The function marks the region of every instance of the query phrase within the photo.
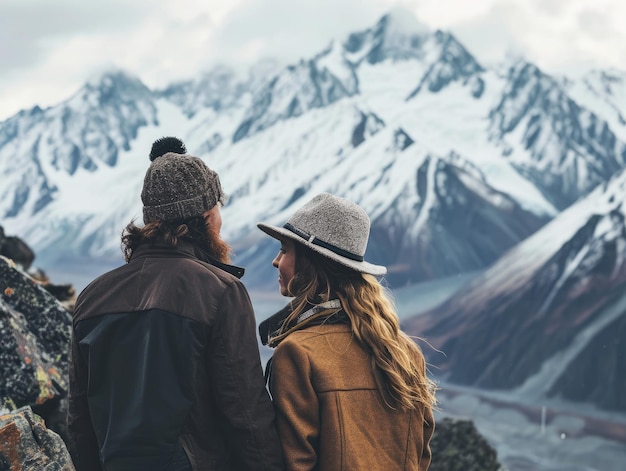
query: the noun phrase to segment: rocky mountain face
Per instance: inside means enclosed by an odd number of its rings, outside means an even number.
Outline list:
[[[623,141],[626,135],[626,71],[610,70],[593,70],[580,77],[573,78],[565,77],[560,80],[568,95],[579,104],[599,116],[603,116],[614,133]]]
[[[426,350],[439,373],[450,382],[490,389],[513,391],[526,399],[559,398],[591,404],[600,409],[626,412],[626,353],[623,340],[626,335],[626,231],[624,205],[626,198],[626,172],[622,172],[582,200],[573,205],[536,233],[510,251],[486,271],[441,305],[407,322],[407,331],[425,338],[446,355]]]
[[[505,90],[498,104],[490,113],[492,138],[502,143],[517,169],[537,185],[545,196],[559,209],[563,209],[622,169],[626,161],[626,147],[616,136],[605,119],[582,107],[571,98],[555,79],[545,74],[532,64],[520,62],[509,68]],[[520,145],[529,152],[531,158],[517,161],[513,146]],[[521,142],[511,145],[506,143],[509,134],[521,135]]]
[[[477,270],[493,262],[508,248],[513,246],[531,234],[549,219],[524,209],[508,195],[492,188],[477,170],[465,166],[466,162],[453,154],[444,158],[427,155],[415,171],[414,178],[390,204],[388,208],[374,220],[374,227],[371,232],[369,254],[371,259],[390,266],[389,282],[396,285],[407,280],[440,278],[469,270]]]
[[[80,169],[93,173],[102,167],[114,167],[117,163],[120,152],[129,150],[139,128],[157,122],[154,95],[143,83],[120,72],[104,74],[97,82],[87,84],[64,103],[44,111],[38,107],[20,113],[0,124],[0,162],[3,183],[1,191],[2,201],[0,208],[3,218],[10,218],[24,213],[32,215],[36,214],[54,200],[59,185],[53,182],[55,174],[73,176]]]

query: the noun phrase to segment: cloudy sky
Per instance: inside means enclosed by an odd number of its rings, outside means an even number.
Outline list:
[[[593,67],[626,69],[626,3],[622,0],[258,0],[109,0],[102,2],[74,0],[0,0],[0,121],[36,104],[46,107],[66,99],[88,79],[110,68],[121,68],[139,77],[150,87],[160,87],[176,79],[189,78],[219,62],[243,65],[262,58],[273,57],[285,62],[291,62],[318,52],[334,38],[343,39],[348,33],[369,27],[388,11],[399,6],[414,13],[421,22],[433,29],[441,28],[453,32],[484,65],[496,63],[511,55],[524,56],[548,72],[579,72]]]

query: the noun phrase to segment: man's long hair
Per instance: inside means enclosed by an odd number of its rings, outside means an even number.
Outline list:
[[[419,346],[400,329],[398,316],[386,290],[375,277],[355,271],[314,252],[296,242],[296,273],[288,285],[288,290],[295,298],[292,302],[293,312],[286,320],[276,341],[280,340],[299,327],[294,325],[298,315],[311,304],[316,304],[332,299],[339,299],[342,307],[349,319],[353,335],[371,356],[371,366],[384,403],[391,408],[414,409],[420,404],[430,408],[436,405],[436,384],[427,377],[425,359]]]
[[[179,241],[184,239],[192,241],[211,257],[222,263],[230,263],[231,247],[221,239],[219,232],[206,222],[203,216],[197,216],[184,220],[171,222],[157,221],[149,223],[142,227],[138,226],[132,220],[124,229],[122,235],[122,249],[126,262],[130,261],[134,251],[140,244],[162,242],[173,248],[177,247]]]

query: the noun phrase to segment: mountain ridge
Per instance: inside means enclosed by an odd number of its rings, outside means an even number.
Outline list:
[[[280,69],[268,62],[259,66],[265,73],[238,74],[224,65],[195,78],[154,91],[121,70],[103,75],[55,107],[21,112],[0,124],[0,175],[8,184],[0,187],[0,217],[5,226],[28,241],[46,263],[62,263],[69,260],[121,260],[118,233],[130,219],[141,219],[139,192],[151,141],[163,135],[177,135],[185,141],[190,153],[199,155],[219,173],[231,201],[224,209],[224,236],[235,248],[238,262],[257,266],[254,254],[269,253],[271,244],[254,231],[256,221],[268,219],[278,224],[317,192],[330,191],[353,199],[370,213],[372,220],[372,245],[368,256],[397,270],[392,283],[401,284],[485,268],[563,209],[625,165],[621,130],[612,133],[615,107],[609,107],[609,123],[585,108],[571,116],[572,127],[586,132],[560,137],[548,113],[531,115],[534,108],[519,106],[509,98],[513,92],[528,95],[523,103],[536,101],[535,87],[516,86],[515,78],[484,67],[449,33],[424,29],[419,23],[401,20],[397,14],[383,16],[373,27],[348,35],[344,41],[335,40],[313,57]],[[578,176],[558,185],[549,184],[561,176],[541,164],[529,143],[532,139],[533,128],[566,149],[576,149]],[[542,77],[569,103],[568,87],[533,68],[533,76]],[[272,267],[258,267],[259,274],[246,276],[254,284],[266,279]],[[497,119],[503,119],[505,110],[517,118],[503,130]],[[452,241],[455,250],[429,250],[443,240]],[[467,213],[467,201],[480,206]],[[596,116],[590,128],[588,116]]]
[[[626,170],[570,207],[524,241],[502,256],[499,260],[440,305],[405,322],[408,332],[425,338],[445,354],[445,358],[433,352],[431,358],[441,375],[453,383],[503,391],[539,401],[555,397],[591,404],[601,409],[626,412],[626,403],[623,399],[626,386],[621,373],[626,367],[621,343],[626,325],[626,298],[623,294],[626,283],[626,217],[622,203],[626,198]]]

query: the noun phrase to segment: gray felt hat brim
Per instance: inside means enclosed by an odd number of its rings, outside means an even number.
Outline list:
[[[374,275],[384,275],[387,271],[385,267],[369,263],[364,260],[370,229],[370,220],[365,210],[350,200],[327,193],[320,193],[295,212],[283,227],[279,227],[263,223],[258,223],[257,227],[272,237],[282,241],[288,239],[300,244],[321,255],[358,272]]]
[[[257,227],[270,236],[280,241],[288,239],[305,246],[314,251],[340,264],[359,272],[372,275],[379,276],[385,275],[387,271],[386,267],[369,263],[365,261],[355,261],[337,254],[329,249],[316,245],[304,239],[288,229],[258,222]]]

